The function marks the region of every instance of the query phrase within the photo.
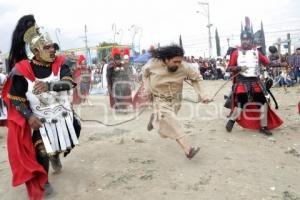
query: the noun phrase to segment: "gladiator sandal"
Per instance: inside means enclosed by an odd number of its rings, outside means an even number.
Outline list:
[[[191,147],[189,153],[187,154],[186,155],[187,158],[191,160],[199,151],[200,149],[200,147],[196,147],[195,149],[195,147]]]

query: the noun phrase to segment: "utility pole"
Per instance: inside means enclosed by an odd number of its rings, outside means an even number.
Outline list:
[[[87,26],[85,23],[84,30],[85,33],[84,38],[86,52],[87,64],[91,64],[90,61],[90,52],[88,46],[87,31]]]
[[[139,44],[139,53],[141,53],[140,50],[140,42],[142,34],[142,28],[134,24],[128,29],[128,31],[132,31],[133,35],[132,36],[132,50],[134,54],[135,52],[135,42],[134,42],[136,34],[140,31]]]
[[[279,56],[281,59],[281,42],[282,44],[281,38],[278,38],[277,43],[276,42],[278,49]]]
[[[288,44],[288,54],[291,55],[291,42],[290,33],[287,34],[287,39],[285,40],[280,39],[282,38],[278,38],[277,42],[273,44],[276,45],[277,45],[278,49],[279,56],[281,57],[281,44],[286,43]]]
[[[84,30],[85,34],[84,38],[85,46],[86,50],[88,50],[88,46],[87,41],[88,43],[87,36],[87,26],[86,24],[84,28],[86,29]]]
[[[287,39],[288,43],[287,41],[288,45],[288,53],[290,57],[291,54],[291,42],[290,33],[287,33]]]
[[[113,46],[115,46],[115,39],[117,32],[117,28],[115,23],[113,23],[112,28],[112,30],[114,33]]]
[[[211,25],[210,18],[210,14],[209,3],[207,2],[197,2],[201,5],[203,5],[207,6],[207,12],[206,16],[208,20],[208,23],[206,27],[208,28],[209,45],[209,57],[213,56],[212,55],[212,48],[211,33],[211,28],[213,25],[212,23]]]

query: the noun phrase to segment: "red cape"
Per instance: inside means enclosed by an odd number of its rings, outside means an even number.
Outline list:
[[[236,121],[241,127],[245,128],[258,130],[261,128],[260,121],[260,113],[254,105],[248,105],[241,113],[241,114]],[[267,116],[268,121],[267,125],[268,129],[273,129],[279,127],[283,122],[277,114],[273,111],[269,105],[268,106]],[[242,91],[235,90],[232,96],[231,115],[233,111],[233,110],[237,105],[236,95],[237,91],[239,93]]]
[[[26,185],[29,197],[32,200],[39,200],[43,199],[44,195],[44,186],[48,179],[48,175],[42,166],[38,163],[36,159],[36,155],[34,147],[32,143],[31,133],[31,129],[28,123],[24,118],[15,108],[12,104],[10,100],[7,96],[9,93],[11,87],[12,81],[11,77],[8,78],[4,85],[3,89],[2,96],[8,108],[7,126],[8,130],[7,144],[8,156],[11,168],[13,175],[12,185],[17,186],[21,184],[26,183]],[[32,81],[34,81],[35,77],[29,62],[28,60],[21,60],[15,67],[17,72]],[[53,74],[57,75],[60,67],[64,60],[64,57],[58,57],[52,65]]]
[[[239,118],[236,120],[239,125],[244,128],[259,130],[261,128],[260,121],[260,113],[258,108],[252,107],[255,105],[248,105],[250,106],[246,106],[246,109],[242,111],[242,112]],[[279,127],[283,122],[275,112],[268,106],[268,110],[267,115],[268,122],[267,125],[268,129],[273,129]]]
[[[138,108],[141,107],[149,102],[149,99],[148,98],[144,98],[142,94],[142,93],[144,89],[144,85],[142,82],[142,84],[137,91],[133,98],[133,102],[132,100],[133,106],[134,108]]]
[[[239,125],[244,128],[259,130],[261,128],[260,123],[260,113],[258,109],[253,105],[248,105],[241,113],[237,120],[236,120]],[[268,106],[267,116],[268,120],[267,126],[269,129],[273,129],[279,127],[283,122],[277,114],[273,111],[269,105]],[[234,108],[238,106],[237,105],[236,95],[235,92],[232,96],[232,100],[231,113],[232,113]]]

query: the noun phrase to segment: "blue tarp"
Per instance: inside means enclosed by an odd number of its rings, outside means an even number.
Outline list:
[[[133,59],[133,62],[136,63],[145,63],[151,58],[151,54],[147,52],[147,53],[144,54],[139,56],[138,57]]]

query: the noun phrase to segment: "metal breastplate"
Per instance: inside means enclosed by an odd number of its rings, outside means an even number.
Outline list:
[[[35,83],[27,79],[28,85],[28,91],[26,92],[26,96],[29,102],[30,107],[32,111],[37,117],[41,119],[43,126],[39,129],[41,134],[42,139],[48,154],[52,154],[70,149],[75,145],[79,143],[74,129],[73,122],[73,114],[69,98],[68,91],[63,91],[59,92],[51,91],[46,92],[36,95],[32,93],[34,84]],[[49,77],[42,79],[35,79],[37,80],[46,82],[54,81],[58,81],[60,78],[52,73]]]
[[[112,78],[114,82],[117,81],[127,81],[128,79],[128,69],[125,67],[114,67],[113,71],[113,75]]]
[[[240,73],[242,75],[246,77],[258,77],[260,74],[260,70],[259,63],[258,54],[257,50],[251,50],[243,51],[239,50],[238,53],[238,58],[237,65],[240,66],[246,66],[249,68],[245,71]]]

